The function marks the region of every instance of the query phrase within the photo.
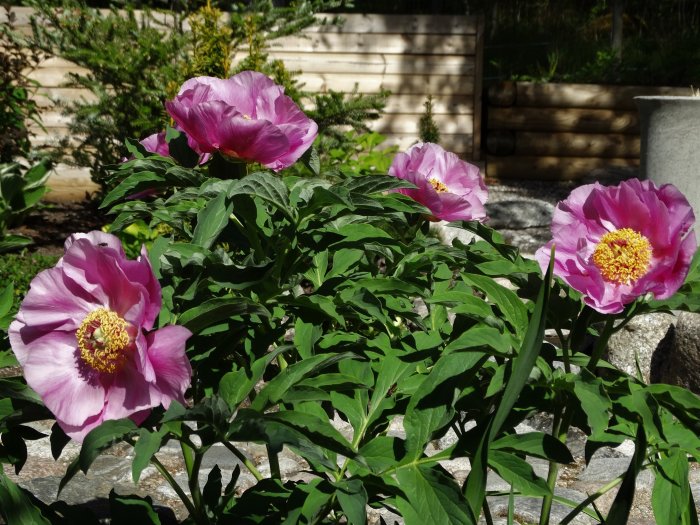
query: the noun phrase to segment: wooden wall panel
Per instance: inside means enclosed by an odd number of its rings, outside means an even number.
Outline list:
[[[428,94],[433,96],[433,112],[443,138],[443,146],[470,160],[478,160],[480,154],[478,126],[481,120],[481,81],[483,38],[483,20],[477,17],[404,15],[349,14],[341,16],[343,22],[340,26],[328,23],[335,15],[319,15],[319,24],[306,29],[303,35],[286,37],[273,42],[270,57],[282,59],[289,71],[301,71],[299,78],[304,90],[314,92],[340,91],[373,94],[387,89],[391,92],[384,115],[379,120],[369,123],[371,128],[387,136],[387,145],[398,145],[402,150],[418,141],[418,125]],[[67,136],[68,118],[60,114],[60,106],[82,98],[93,99],[89,92],[67,86],[69,73],[87,73],[68,61],[55,57],[46,60],[28,76],[41,84],[34,96],[42,109],[45,131],[37,129],[36,145],[54,143],[62,136]],[[29,8],[15,8],[18,26],[27,28],[31,12]],[[243,57],[234,55],[233,62]]]

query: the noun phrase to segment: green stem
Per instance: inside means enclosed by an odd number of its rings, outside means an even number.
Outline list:
[[[193,502],[196,508],[200,509],[202,506],[202,496],[199,484],[199,473],[203,456],[203,453],[194,450],[194,460],[192,466],[192,473],[189,477],[189,487]]]
[[[564,517],[560,523],[560,525],[566,525],[572,521],[584,508],[601,496],[615,487],[623,481],[625,475],[624,473],[610,481],[595,492],[591,494],[572,510],[568,515]]]
[[[201,517],[197,508],[193,504],[179,485],[169,472],[155,456],[152,456],[151,462],[177,494],[196,524],[205,524],[208,522]]]
[[[606,322],[603,330],[597,341],[586,368],[593,374],[597,364],[607,346],[608,341],[614,331],[614,318],[609,318]]]
[[[271,478],[281,479],[281,473],[278,459],[277,454],[272,452],[270,447],[271,446],[267,445],[267,450],[270,468]]]
[[[229,442],[223,441],[223,445],[236,456],[256,479],[258,481],[262,480],[264,477],[255,466],[249,458],[248,458],[239,450]]]

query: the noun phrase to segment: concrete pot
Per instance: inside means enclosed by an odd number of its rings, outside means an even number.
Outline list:
[[[696,217],[700,218],[700,97],[688,96],[642,96],[634,98],[640,114],[641,154],[640,176],[653,181],[657,185],[672,183],[684,194],[695,211]],[[696,229],[696,238],[700,239],[700,230]]]

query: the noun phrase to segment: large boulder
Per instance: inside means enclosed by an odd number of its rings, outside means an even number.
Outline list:
[[[678,314],[675,330],[675,339],[672,349],[663,361],[658,374],[654,379],[658,382],[672,384],[684,387],[695,393],[700,395],[700,314],[686,312],[682,312]]]
[[[661,371],[666,366],[665,362],[673,352],[675,315],[666,313],[651,313],[637,316],[611,337],[608,343],[607,358],[609,362],[630,375],[637,376],[637,365],[641,371],[642,380],[647,383],[660,381]]]

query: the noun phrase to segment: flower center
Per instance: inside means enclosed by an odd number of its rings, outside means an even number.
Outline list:
[[[624,228],[603,235],[592,256],[592,261],[600,270],[603,277],[606,281],[622,284],[630,284],[644,275],[648,269],[652,253],[652,249],[649,240],[639,233],[629,228]]]
[[[76,333],[82,360],[94,370],[105,373],[113,373],[119,371],[123,366],[127,357],[127,351],[131,349],[132,342],[128,330],[128,323],[114,312],[104,308],[99,308],[86,316]]]
[[[438,193],[448,192],[449,190],[447,186],[442,182],[435,178],[430,178],[429,182]]]

